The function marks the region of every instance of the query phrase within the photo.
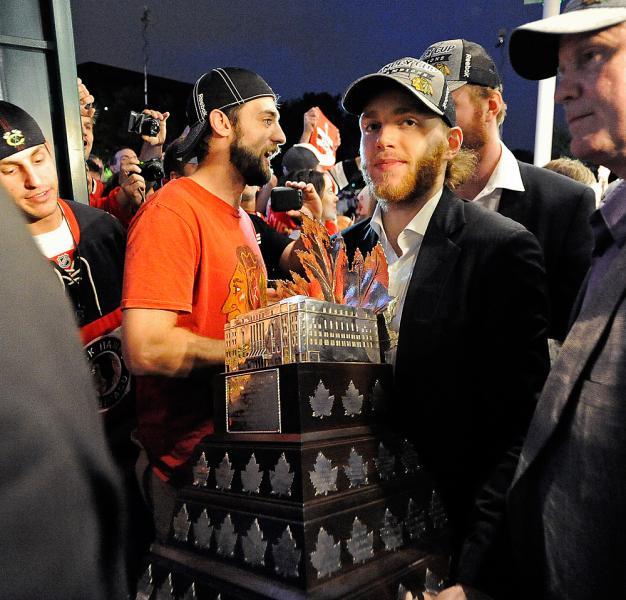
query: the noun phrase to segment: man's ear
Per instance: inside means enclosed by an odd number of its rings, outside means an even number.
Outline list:
[[[460,127],[456,126],[449,129],[447,136],[448,147],[444,154],[444,158],[448,161],[453,159],[457,155],[461,148],[463,140],[463,135],[462,131]]]
[[[213,109],[209,115],[209,122],[214,134],[220,137],[228,137],[233,129],[232,124],[225,113],[218,109]]]
[[[487,100],[487,109],[490,116],[495,120],[501,109],[504,102],[501,93],[497,90],[493,90],[490,94]]]

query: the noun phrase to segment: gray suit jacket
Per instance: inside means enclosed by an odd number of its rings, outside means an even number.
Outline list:
[[[626,248],[624,246],[599,285],[595,296],[587,302],[573,325],[547,381],[534,415],[514,480],[507,497],[508,522],[522,596],[574,600],[605,597],[626,598]]]

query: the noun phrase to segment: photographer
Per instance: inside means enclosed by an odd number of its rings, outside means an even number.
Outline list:
[[[169,116],[169,112],[162,113],[151,109],[145,109],[142,114],[147,115],[158,122],[158,132],[154,135],[141,134],[143,144],[139,159],[134,150],[127,148],[121,148],[115,155],[115,159],[111,167],[114,174],[114,179],[110,188],[109,196],[113,196],[119,208],[118,218],[126,228],[135,213],[145,200],[153,191],[147,183],[145,175],[145,166],[140,163],[149,163],[155,167],[155,161],[161,160],[163,146],[166,136],[166,121]],[[162,178],[157,176],[154,180]]]

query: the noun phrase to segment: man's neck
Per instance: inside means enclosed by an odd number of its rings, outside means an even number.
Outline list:
[[[381,205],[381,214],[383,226],[387,240],[394,250],[397,256],[401,255],[402,251],[398,243],[398,237],[406,227],[421,210],[424,206],[435,194],[440,187],[433,188],[427,193],[411,202],[393,203],[386,203],[383,209]]]
[[[63,220],[63,213],[58,203],[54,212],[47,217],[36,221],[32,221],[27,224],[27,227],[32,236],[36,236],[53,231],[59,227]]]
[[[189,178],[222,200],[235,208],[239,208],[241,195],[245,187],[245,183],[240,173],[231,165],[230,160],[225,163],[215,160],[205,160]]]
[[[454,192],[456,196],[470,200],[474,200],[479,193],[484,189],[497,166],[501,157],[502,149],[499,137],[496,135],[491,137],[485,145],[481,149],[476,151],[477,155],[478,161],[475,171],[464,184],[455,188]]]

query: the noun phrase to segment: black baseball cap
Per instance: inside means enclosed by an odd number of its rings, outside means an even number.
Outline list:
[[[430,64],[441,71],[446,78],[449,90],[453,91],[468,83],[498,89],[502,88],[501,78],[491,57],[481,45],[464,39],[452,39],[431,44],[421,56],[421,60]]]
[[[186,160],[191,157],[198,143],[205,135],[209,127],[207,118],[211,111],[215,109],[224,110],[234,106],[241,105],[256,98],[267,97],[277,98],[270,86],[257,74],[246,69],[235,67],[226,67],[214,69],[204,74],[196,81],[187,105],[187,122],[190,128],[187,136],[179,143],[176,154]]]
[[[381,84],[390,83],[408,91],[426,108],[440,116],[451,127],[456,126],[456,115],[454,102],[450,97],[448,88],[444,77],[441,71],[422,61],[409,57],[405,57],[382,67],[377,73],[364,76],[358,79],[350,85],[344,94],[342,104],[345,110],[351,114],[360,115],[370,98],[380,92]]]
[[[0,101],[0,161],[23,150],[45,143],[45,138],[40,128],[36,122],[26,111],[15,105],[5,101]]]
[[[607,28],[626,21],[626,0],[569,0],[561,14],[525,24],[513,31],[509,46],[510,61],[515,71],[524,78],[537,80],[555,76],[558,68],[558,59],[559,39],[561,35],[584,33]]]

